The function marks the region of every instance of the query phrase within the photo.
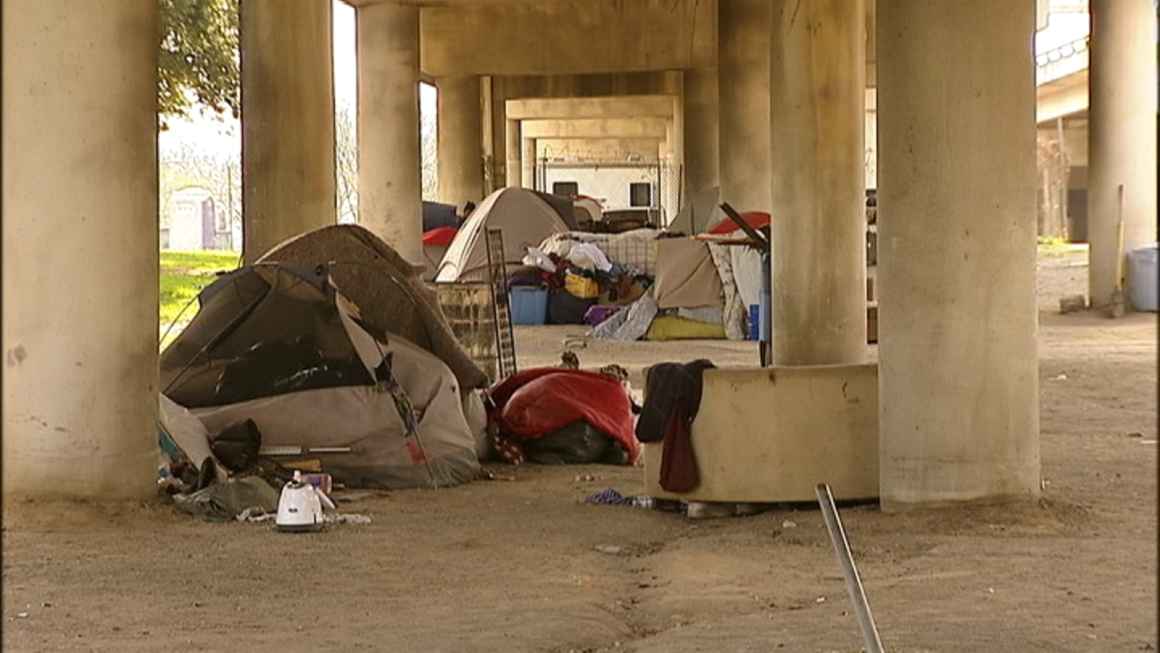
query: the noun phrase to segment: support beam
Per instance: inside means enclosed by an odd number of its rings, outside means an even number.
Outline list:
[[[521,137],[521,171],[520,186],[529,189],[535,189],[536,155],[536,139],[533,137]]]
[[[1088,237],[1090,244],[1089,291],[1091,304],[1100,307],[1108,303],[1116,282],[1116,263],[1124,255],[1118,251],[1117,226],[1119,213],[1117,187],[1124,185],[1124,247],[1128,250],[1157,240],[1157,187],[1156,174],[1157,152],[1157,19],[1152,0],[1092,0],[1091,7],[1090,90],[1088,216]]]
[[[510,119],[505,121],[505,165],[506,187],[521,187],[522,167],[521,159],[522,153],[520,139],[520,121]]]
[[[337,222],[331,0],[302,0],[291,3],[274,0],[245,0],[240,7],[241,28],[243,247],[245,260],[252,263],[269,249],[292,236]]]
[[[930,2],[926,0],[878,0],[879,207],[880,489],[883,509],[961,501],[1036,497],[1039,491],[1039,456],[1036,269],[1035,83],[1031,44],[1035,18],[1034,4],[993,0]]]
[[[771,4],[768,0],[719,0],[719,88],[720,198],[741,211],[771,211],[770,194],[770,106],[769,71]]]
[[[766,179],[777,214],[773,222],[773,361],[779,365],[862,363],[866,348],[866,255],[864,113],[865,93],[864,0],[780,0],[773,3],[769,91],[771,119],[772,182]]]
[[[358,112],[360,223],[387,242],[404,258],[417,265],[423,265],[419,114],[419,7],[390,4],[379,4],[361,7],[357,11]]]
[[[718,168],[719,164],[719,116],[718,79],[717,68],[697,70],[687,70],[684,74],[684,171],[685,187],[681,197],[686,203],[695,193],[719,186]]]
[[[478,202],[483,196],[482,118],[479,76],[441,78],[437,80],[438,96],[438,194],[441,202],[453,204],[460,204],[467,200]]]
[[[154,493],[157,458],[158,339],[157,50],[158,10],[156,2],[77,3],[70,0],[3,1],[3,345],[3,498],[143,499]]]
[[[673,121],[659,118],[618,118],[612,119],[540,120],[520,120],[520,134],[523,139],[551,138],[588,139],[618,138],[629,139],[669,139],[672,135]]]

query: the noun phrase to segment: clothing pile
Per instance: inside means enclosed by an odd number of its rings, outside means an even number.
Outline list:
[[[598,324],[627,305],[639,299],[653,283],[653,279],[638,268],[613,261],[598,245],[588,242],[570,242],[567,248],[528,248],[528,255],[523,259],[524,266],[512,272],[509,278],[509,286],[530,286],[544,288],[548,291],[547,323],[552,324]]]
[[[666,491],[678,493],[689,492],[699,484],[699,472],[691,442],[691,426],[699,410],[702,392],[702,379],[704,371],[716,367],[710,360],[698,359],[685,364],[677,363],[660,363],[645,369],[646,384],[645,401],[634,432],[641,443],[664,441],[659,483]]]

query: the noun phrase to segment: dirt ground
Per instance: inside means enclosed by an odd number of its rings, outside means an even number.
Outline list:
[[[3,643],[5,650],[207,650],[568,651],[859,651],[857,626],[820,515],[809,506],[784,506],[754,517],[693,522],[675,514],[631,508],[583,505],[581,498],[606,486],[635,494],[640,488],[640,469],[606,467],[536,468],[494,468],[516,480],[479,482],[454,489],[379,493],[342,506],[374,517],[368,526],[341,526],[318,535],[284,536],[261,524],[208,524],[178,514],[165,505],[73,506],[26,504],[9,507],[3,537]],[[1136,314],[1114,322],[1094,314],[1053,314],[1059,295],[1084,290],[1084,253],[1042,258],[1040,270],[1040,356],[1043,499],[1035,505],[971,507],[883,515],[875,506],[846,507],[843,515],[886,648],[897,651],[1140,651],[1157,649],[1157,316]],[[707,357],[724,366],[756,363],[752,343],[589,344],[579,355],[585,367],[617,361],[635,372],[653,361]],[[517,333],[522,366],[555,362],[562,339],[580,328],[532,328]]]

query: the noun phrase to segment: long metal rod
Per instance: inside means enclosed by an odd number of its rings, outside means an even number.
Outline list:
[[[856,614],[863,635],[866,653],[882,653],[883,649],[875,623],[855,564],[849,546],[829,485],[823,483],[816,486],[816,492],[819,504],[836,556],[844,574],[848,592]]]

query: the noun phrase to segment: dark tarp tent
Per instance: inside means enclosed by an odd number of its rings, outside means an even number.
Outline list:
[[[337,481],[349,486],[391,488],[453,485],[473,479],[478,472],[475,438],[464,417],[460,385],[448,367],[436,356],[398,336],[376,337],[367,327],[356,305],[343,296],[325,269],[306,269],[275,263],[258,263],[222,276],[199,294],[199,310],[189,325],[161,354],[160,377],[164,395],[195,413],[212,435],[248,418],[255,422],[264,447],[337,448],[341,451],[310,452]],[[407,398],[401,401],[391,390],[396,382]],[[403,416],[414,419],[413,429]]]

